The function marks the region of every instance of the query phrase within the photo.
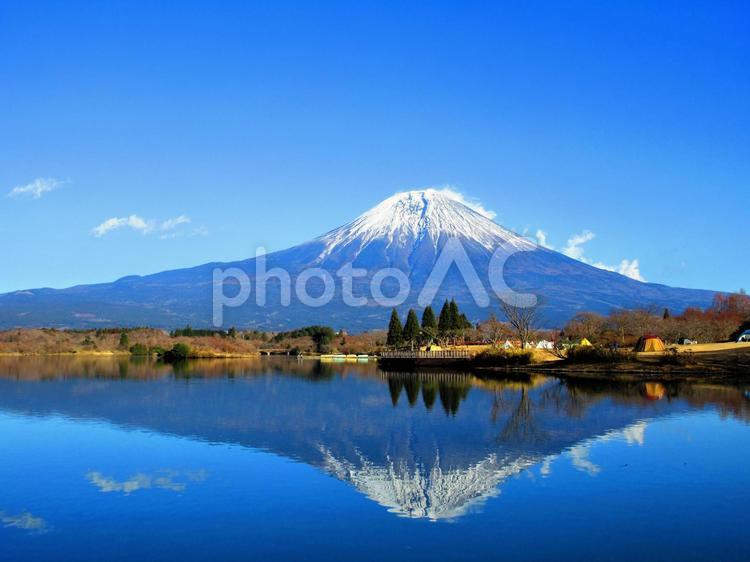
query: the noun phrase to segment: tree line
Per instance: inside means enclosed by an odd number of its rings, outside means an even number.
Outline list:
[[[568,322],[560,334],[563,339],[580,339],[584,337],[593,343],[603,345],[616,344],[624,346],[632,345],[639,337],[648,334],[658,335],[667,342],[677,342],[683,338],[696,341],[700,343],[731,341],[742,329],[750,329],[750,297],[743,290],[733,294],[717,294],[710,306],[705,309],[689,308],[680,314],[673,314],[667,309],[654,309],[614,310],[607,315],[590,312],[580,313]]]
[[[455,340],[463,335],[466,330],[471,329],[472,325],[465,313],[461,312],[455,300],[445,301],[437,318],[432,308],[429,304],[423,311],[421,322],[415,310],[410,308],[407,314],[405,323],[402,322],[396,309],[392,310],[385,344],[391,347],[411,346],[431,343],[435,341],[442,343]]]

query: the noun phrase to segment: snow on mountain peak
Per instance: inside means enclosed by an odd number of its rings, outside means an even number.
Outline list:
[[[429,188],[398,193],[386,199],[351,222],[321,237],[326,246],[325,255],[337,248],[356,242],[363,248],[374,240],[385,240],[389,246],[410,247],[421,241],[428,240],[436,246],[441,239],[454,238],[477,243],[491,252],[501,244],[519,249],[530,249],[535,245],[526,239],[496,224],[481,207],[468,202],[459,194],[449,189],[439,189]]]

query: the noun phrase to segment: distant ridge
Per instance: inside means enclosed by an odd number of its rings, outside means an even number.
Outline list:
[[[633,280],[620,274],[596,268],[540,246],[499,225],[448,192],[432,189],[401,192],[387,199],[349,223],[308,242],[266,256],[266,269],[281,268],[289,272],[292,284],[304,270],[315,267],[333,274],[348,262],[367,273],[353,282],[354,294],[365,294],[375,273],[385,268],[397,268],[407,276],[413,289],[400,308],[417,307],[417,297],[448,240],[458,240],[489,294],[488,267],[493,252],[500,251],[507,255],[504,280],[515,291],[538,294],[543,304],[541,314],[545,326],[559,326],[579,311],[607,312],[614,308],[657,307],[679,312],[687,307],[708,307],[715,293],[711,291],[676,288]],[[213,268],[239,268],[246,271],[254,287],[255,257],[238,262],[206,264],[192,268],[168,271],[145,276],[128,276],[111,283],[77,286],[62,290],[34,289],[0,295],[0,328],[39,326],[74,328],[137,325],[171,328],[190,324],[197,327],[212,325]],[[321,308],[306,306],[293,296],[289,306],[281,306],[277,279],[268,282],[266,306],[256,306],[254,294],[244,306],[225,310],[224,326],[282,329],[321,322],[354,331],[384,327],[390,309],[371,303],[358,308],[344,304],[339,286],[332,301]],[[489,310],[477,306],[463,277],[453,268],[437,293],[434,305],[439,306],[445,298],[454,298],[473,321],[487,317]],[[310,293],[315,291],[315,281],[310,283]]]

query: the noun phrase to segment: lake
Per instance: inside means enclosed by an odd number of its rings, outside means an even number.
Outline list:
[[[537,375],[515,380],[494,380],[463,373],[383,373],[373,364],[331,364],[283,359],[195,361],[175,367],[147,361],[94,357],[6,358],[0,358],[0,560],[349,560],[749,560],[750,544],[750,386],[572,383]]]

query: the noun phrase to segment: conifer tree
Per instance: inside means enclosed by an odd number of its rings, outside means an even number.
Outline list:
[[[413,345],[418,339],[420,335],[420,327],[418,318],[416,313],[412,308],[408,312],[406,323],[403,332],[403,340],[411,345]]]
[[[449,335],[452,328],[450,317],[450,305],[446,299],[442,308],[439,316],[438,325],[438,332],[441,337],[445,337]]]
[[[430,329],[437,330],[437,321],[432,307],[428,305],[423,312],[421,326],[424,329]]]
[[[461,327],[461,317],[459,309],[457,304],[453,298],[449,305],[449,315],[450,329],[453,331],[458,331]]]
[[[423,312],[421,325],[423,337],[424,340],[429,341],[436,337],[438,330],[437,320],[432,307],[428,305]]]
[[[469,320],[465,313],[461,313],[459,317],[459,329],[462,330],[468,330],[468,329],[472,328],[472,324]]]
[[[397,346],[401,344],[403,340],[403,329],[401,321],[395,308],[392,312],[389,324],[387,338],[387,346]]]

